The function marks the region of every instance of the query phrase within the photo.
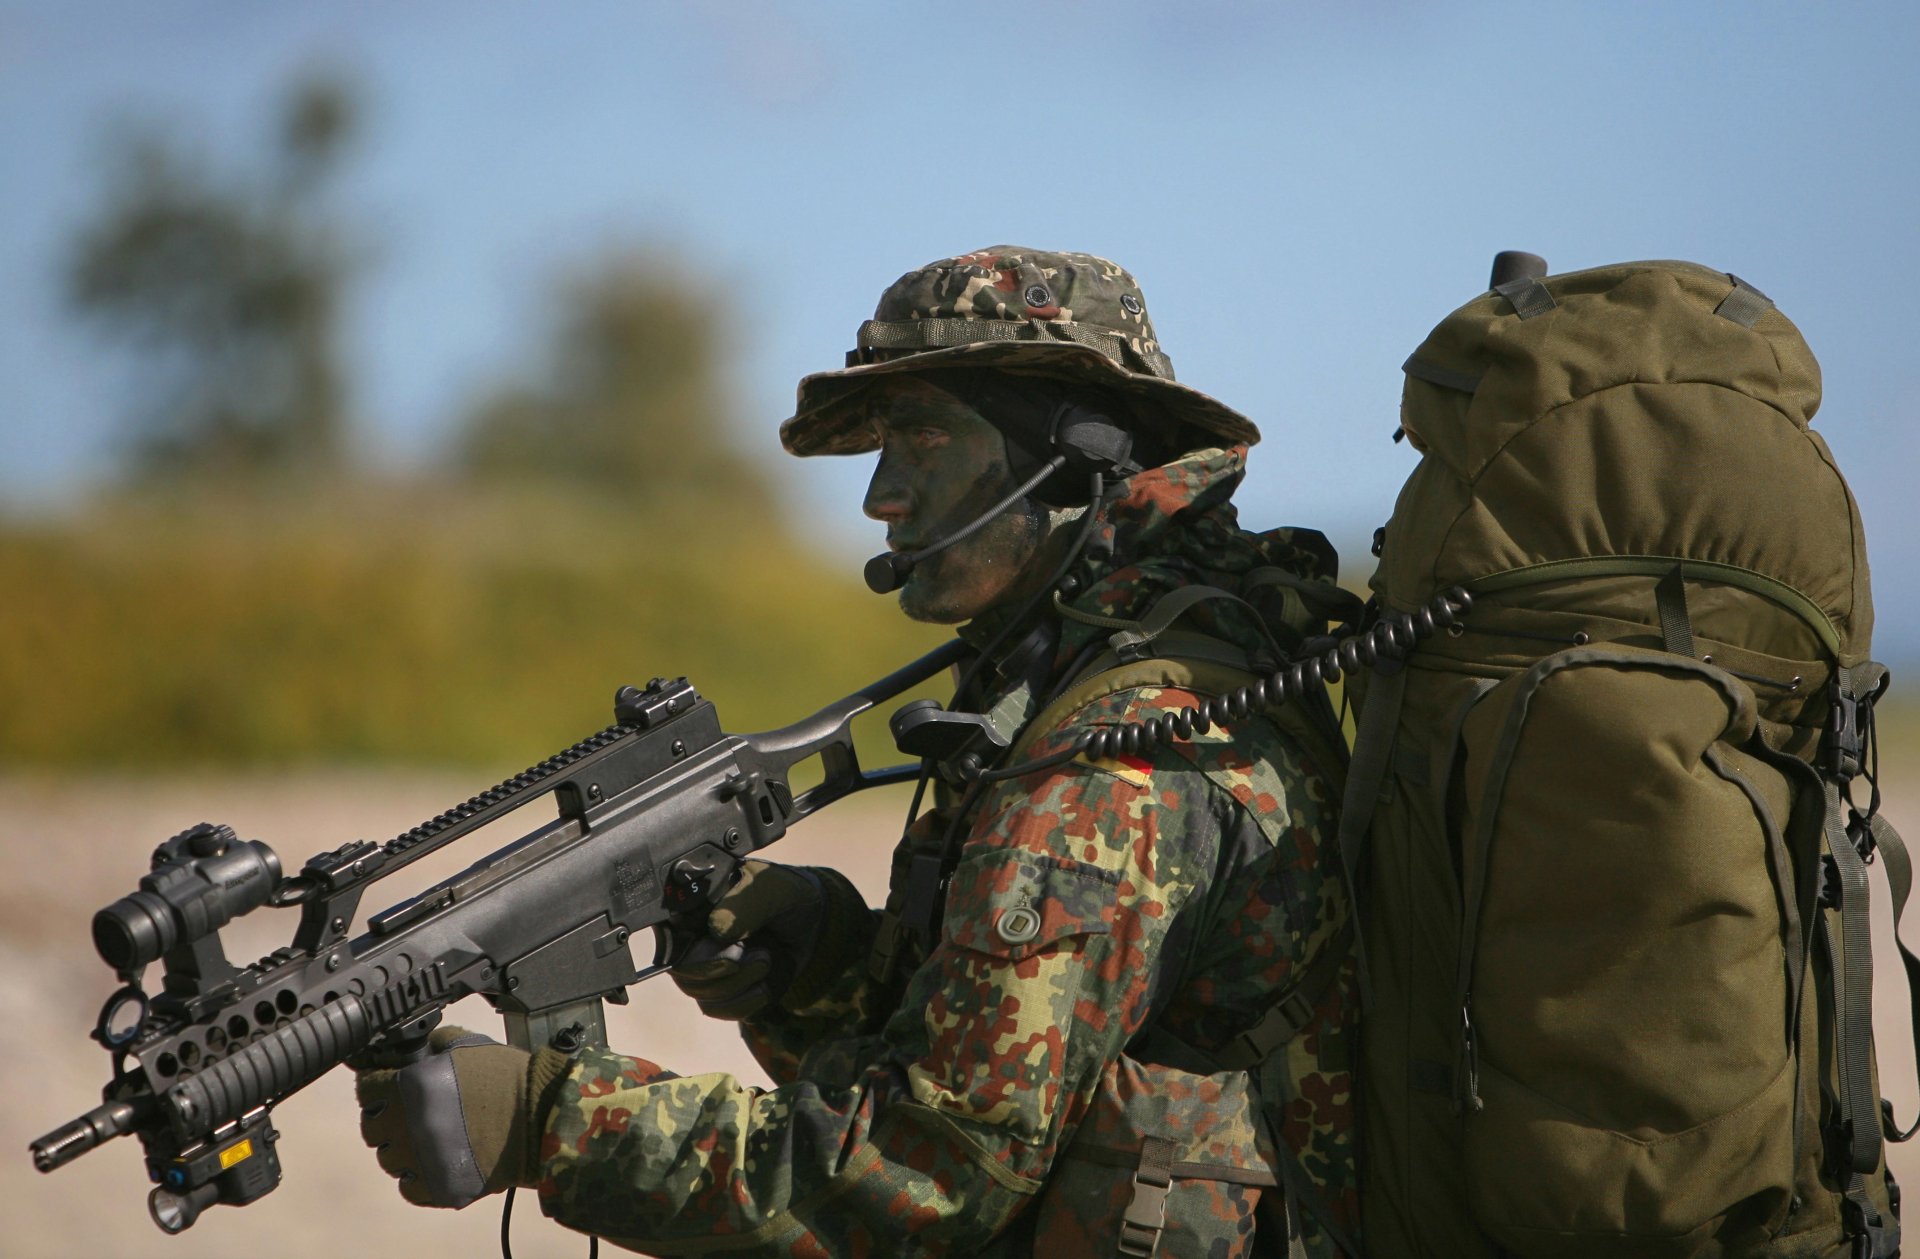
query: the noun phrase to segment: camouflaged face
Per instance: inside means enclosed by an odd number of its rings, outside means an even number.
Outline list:
[[[1141,395],[1172,420],[1200,429],[1224,443],[1255,443],[1260,432],[1246,417],[1205,394],[1175,382],[1172,364],[1160,346],[1138,285],[1123,267],[1091,255],[998,246],[935,262],[904,275],[883,293],[873,318],[861,324],[844,370],[811,374],[800,382],[795,414],[780,426],[782,443],[797,455],[865,453],[878,447],[859,395],[868,382],[891,374],[934,367],[978,366],[1084,382]]]
[[[885,985],[858,969],[801,1011],[767,1010],[742,1030],[779,1087],[763,1092],[722,1074],[674,1079],[649,1062],[589,1050],[562,1088],[543,1135],[542,1207],[562,1222],[650,1253],[802,1257],[923,1253],[1106,1259],[1130,1197],[1141,1131],[1173,1140],[1178,1164],[1155,1254],[1230,1259],[1255,1253],[1254,1214],[1271,1190],[1274,1134],[1292,1149],[1347,1228],[1354,1228],[1352,970],[1326,992],[1308,1030],[1262,1068],[1256,1090],[1245,1072],[1216,1072],[1204,1057],[1252,1024],[1340,933],[1349,909],[1332,860],[1334,790],[1294,743],[1262,717],[1145,755],[1069,764],[994,786],[962,814],[949,807],[924,815],[902,843],[907,858],[959,817],[963,839],[937,936],[909,952],[904,983]],[[1283,540],[1239,534],[1219,518],[1241,457],[1225,450],[1138,487],[1110,526],[1121,549],[1112,569],[1081,596],[1088,604],[1137,617],[1166,583],[1194,579],[1197,546],[1229,568],[1290,556]],[[1081,727],[1167,714],[1200,698],[1173,687],[1139,687],[1098,700],[1033,748],[1036,755],[1064,746]],[[1318,1259],[1338,1252],[1311,1228],[1304,1245]]]

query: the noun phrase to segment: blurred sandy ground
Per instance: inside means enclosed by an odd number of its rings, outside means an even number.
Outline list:
[[[157,1232],[145,1212],[147,1185],[136,1140],[120,1140],[45,1178],[31,1169],[27,1143],[94,1105],[110,1064],[86,1035],[113,978],[92,953],[87,926],[94,910],[133,889],[153,845],[195,821],[217,820],[271,844],[291,870],[310,854],[357,837],[385,839],[463,798],[481,784],[467,778],[307,773],[285,778],[174,780],[0,779],[0,1149],[0,1254],[13,1259],[258,1258],[498,1254],[498,1198],[459,1212],[429,1211],[405,1205],[358,1140],[349,1072],[338,1071],[277,1108],[285,1178],[279,1190],[243,1210],[214,1209],[177,1240]],[[613,1046],[654,1058],[683,1073],[725,1070],[766,1082],[728,1027],[710,1022],[667,981],[635,988],[632,1005],[608,1008]],[[898,789],[842,803],[799,828],[774,850],[781,859],[839,866],[877,903],[905,798]],[[1902,1116],[1914,1114],[1913,1060],[1898,962],[1884,922],[1876,927],[1882,1074]],[[586,1240],[544,1220],[530,1195],[515,1204],[514,1254],[522,1259],[585,1255]],[[293,913],[261,911],[229,931],[229,954],[249,961],[290,939]],[[1889,792],[1888,814],[1905,835],[1920,837],[1920,779]],[[498,1018],[477,999],[454,1009],[452,1020],[499,1035]],[[1920,1151],[1895,1149],[1895,1175],[1920,1186]],[[475,844],[430,871],[438,878],[496,844]],[[1876,877],[1877,911],[1890,923],[1884,890]]]

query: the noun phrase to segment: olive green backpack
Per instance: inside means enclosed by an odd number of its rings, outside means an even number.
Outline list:
[[[1421,458],[1381,536],[1374,590],[1382,615],[1415,612],[1456,586],[1472,600],[1459,625],[1430,634],[1350,681],[1359,717],[1341,844],[1363,887],[1363,959],[1369,994],[1362,1081],[1363,1225],[1371,1256],[1890,1256],[1898,1252],[1897,1191],[1884,1167],[1882,1135],[1902,1139],[1880,1102],[1872,1046],[1866,867],[1877,855],[1902,906],[1911,876],[1901,841],[1867,802],[1871,712],[1887,674],[1868,659],[1872,615],[1860,515],[1825,443],[1807,427],[1820,397],[1818,366],[1796,328],[1750,285],[1691,263],[1645,262],[1548,277],[1531,265],[1443,320],[1407,362],[1401,427]]]

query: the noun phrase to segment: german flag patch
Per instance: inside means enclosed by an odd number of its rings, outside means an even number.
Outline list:
[[[1077,758],[1076,763],[1110,774],[1135,787],[1146,787],[1150,781],[1151,763],[1145,758],[1134,754],[1122,753],[1115,756],[1099,759]]]

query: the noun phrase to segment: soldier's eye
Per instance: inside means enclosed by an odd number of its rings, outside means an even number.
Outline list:
[[[933,427],[922,427],[914,430],[914,441],[916,445],[924,449],[934,449],[946,445],[950,439],[950,435],[946,430]]]

